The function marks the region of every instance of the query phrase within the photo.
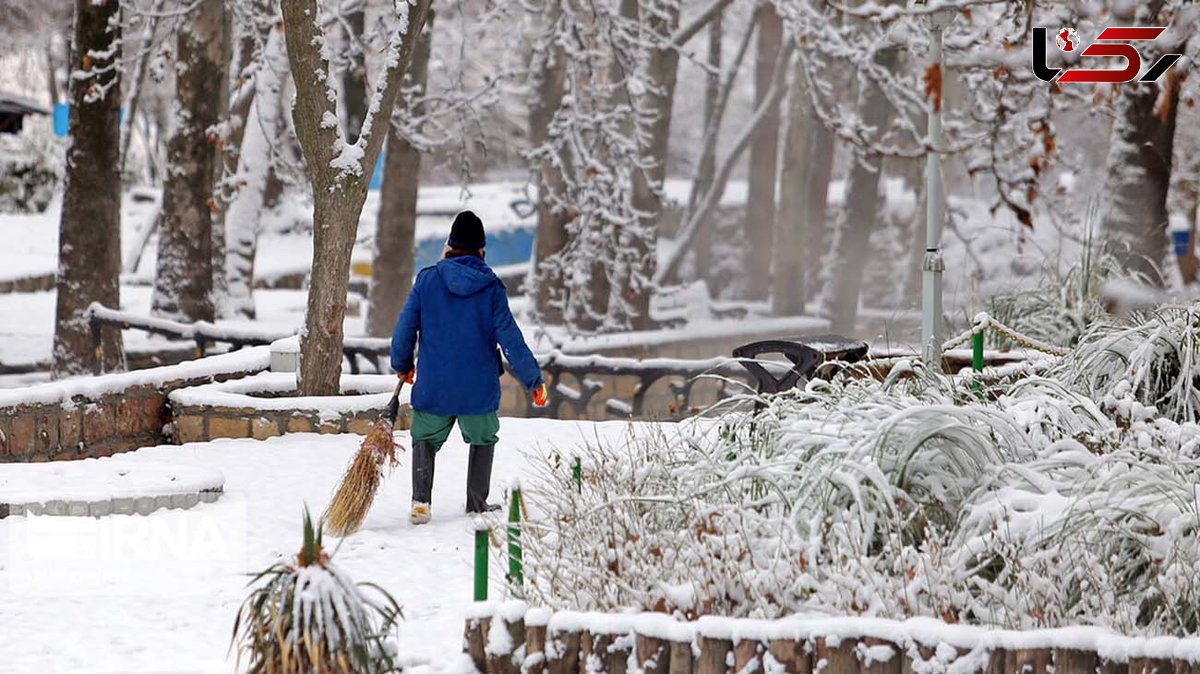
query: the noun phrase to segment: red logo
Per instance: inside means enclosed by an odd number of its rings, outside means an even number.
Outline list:
[[[1056,46],[1061,50],[1065,52],[1072,52],[1078,47],[1079,43],[1078,35],[1074,28],[1063,28],[1056,37]]]
[[[1143,41],[1155,41],[1165,31],[1166,27],[1109,27],[1104,29],[1093,42],[1080,52],[1080,58],[1097,57],[1119,57],[1126,63],[1123,69],[1051,68],[1046,65],[1047,28],[1035,27],[1033,31],[1033,69],[1036,76],[1046,82],[1075,83],[1102,83],[1155,82],[1181,58],[1182,54],[1164,54],[1138,79],[1142,64],[1140,53],[1130,42]],[[1064,28],[1054,36],[1059,50],[1070,52],[1077,50],[1081,43],[1074,28]]]

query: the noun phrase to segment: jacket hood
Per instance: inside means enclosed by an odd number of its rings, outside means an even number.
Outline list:
[[[435,268],[437,272],[449,291],[453,294],[459,296],[469,296],[475,294],[497,282],[498,278],[489,266],[482,260],[473,256],[464,256],[439,261]]]

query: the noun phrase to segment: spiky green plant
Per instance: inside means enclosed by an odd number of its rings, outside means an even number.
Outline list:
[[[315,526],[306,508],[304,515],[303,544],[294,560],[277,562],[250,580],[251,592],[238,610],[230,645],[237,648],[239,668],[245,660],[245,671],[251,674],[372,674],[399,671],[395,661],[394,627],[402,614],[399,604],[383,589],[373,584],[353,582],[333,565],[322,544],[323,533],[320,526]]]

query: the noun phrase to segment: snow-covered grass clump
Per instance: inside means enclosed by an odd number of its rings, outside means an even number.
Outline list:
[[[1047,270],[1036,287],[1000,293],[991,298],[989,313],[1000,322],[1025,335],[1062,347],[1074,346],[1094,323],[1106,315],[1105,285],[1113,280],[1128,280],[1128,274],[1122,270],[1118,261],[1110,255],[1095,251],[1088,244],[1079,260],[1064,272],[1053,269]],[[996,335],[999,346],[1012,346],[1004,336]]]
[[[531,598],[557,608],[613,610],[630,606],[693,617],[706,614],[769,618],[812,609],[890,617],[929,616],[944,620],[1021,628],[1093,623],[1125,630],[1182,633],[1200,628],[1200,594],[1193,573],[1200,561],[1199,434],[1195,427],[1157,418],[1129,398],[1100,405],[1053,379],[1031,377],[981,396],[966,383],[925,372],[915,363],[898,366],[887,381],[845,376],[766,400],[757,415],[726,414],[720,424],[697,421],[674,434],[635,438],[620,446],[596,444],[584,458],[582,487],[577,491],[570,475],[571,456],[547,462],[539,479],[525,485],[533,518],[526,541]]]
[[[1200,419],[1200,302],[1187,306],[1164,306],[1133,320],[1096,323],[1084,337],[1079,347],[1057,369],[1060,378],[1095,399],[1116,401],[1130,397],[1142,405],[1156,407],[1158,412],[1178,422],[1195,422]]]

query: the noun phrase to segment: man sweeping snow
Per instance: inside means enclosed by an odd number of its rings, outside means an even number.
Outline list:
[[[441,262],[420,271],[396,325],[391,344],[391,366],[410,383],[415,378],[412,395],[412,506],[409,522],[420,525],[429,521],[435,457],[456,422],[465,442],[469,444],[466,512],[477,513],[499,509],[499,505],[487,504],[494,450],[499,428],[500,376],[503,372],[497,345],[502,349],[516,377],[531,393],[535,406],[547,405],[547,392],[537,364],[511,314],[504,285],[484,261],[486,238],[481,220],[472,211],[463,211],[455,217]],[[414,371],[414,348],[419,344],[419,357]]]

